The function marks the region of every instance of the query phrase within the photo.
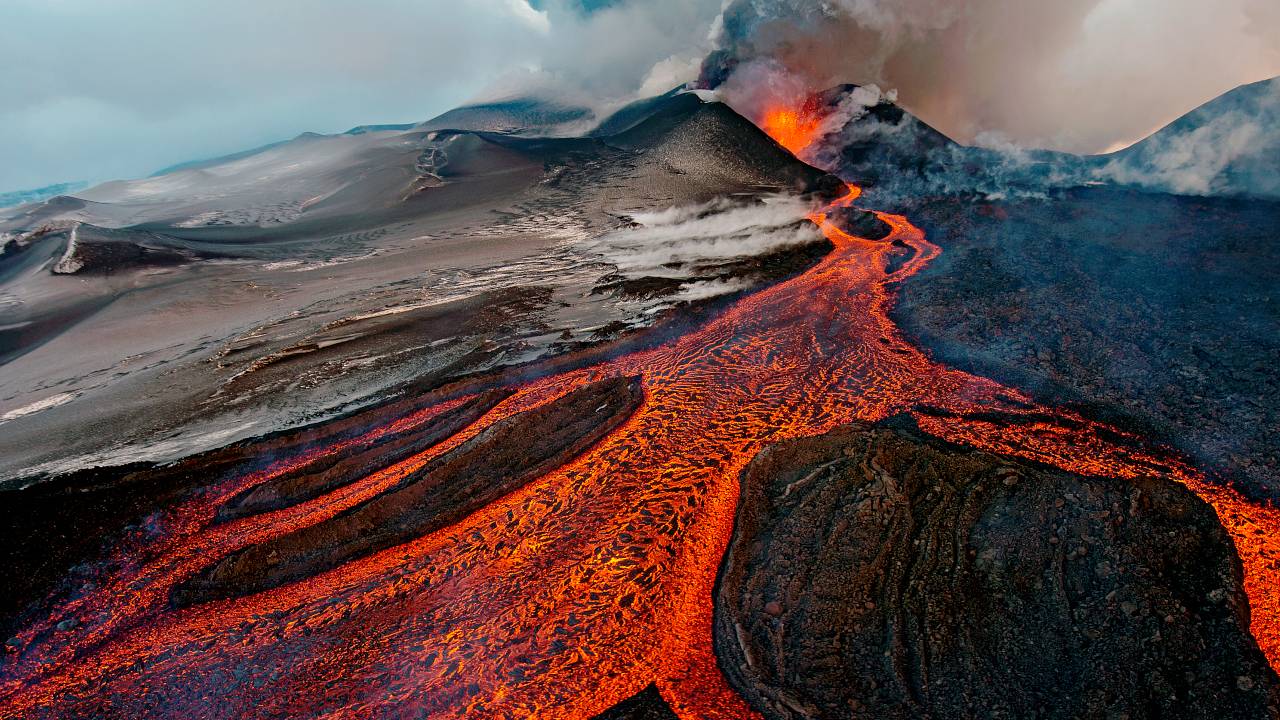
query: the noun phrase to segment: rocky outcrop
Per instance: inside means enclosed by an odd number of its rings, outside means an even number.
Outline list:
[[[179,265],[213,255],[194,251],[176,239],[145,231],[109,229],[76,222],[70,229],[63,255],[51,266],[51,272],[56,275],[95,274],[106,275],[144,268]]]
[[[1209,507],[1179,485],[1153,477],[1128,481],[1081,477],[927,440],[908,428],[856,425],[819,437],[783,443],[763,451],[744,472],[734,537],[721,569],[715,600],[715,645],[724,671],[745,698],[768,718],[1006,718],[1273,717],[1280,698],[1275,677],[1249,633],[1249,610],[1233,545]]]
[[[627,419],[644,399],[639,379],[622,377],[598,381],[536,408],[499,421],[470,440],[431,461],[387,491],[332,518],[233,554],[173,590],[173,602],[178,605],[248,594],[314,575],[356,558],[404,542],[449,525],[580,454]]]
[[[635,695],[619,703],[603,713],[596,716],[591,720],[677,720],[677,716],[661,696],[655,685],[651,684]]]

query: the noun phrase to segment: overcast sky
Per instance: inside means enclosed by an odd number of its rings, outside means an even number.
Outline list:
[[[695,76],[699,59],[711,48],[722,0],[541,0],[348,0],[0,0],[0,191],[29,188],[55,182],[140,176],[177,162],[229,153],[308,132],[336,132],[361,124],[421,121],[470,99],[553,89],[576,102],[606,102],[665,89]],[[934,82],[912,86],[911,74],[900,71],[901,99],[956,136],[994,130],[1020,142],[1088,151],[1126,140],[1241,82],[1280,73],[1280,3],[1273,0],[991,0],[969,4],[930,0],[828,0],[825,6],[866,26],[908,7],[912,21],[934,29],[954,23],[966,33],[925,72]],[[1079,12],[999,13],[1023,24],[976,35],[972,23],[955,23],[961,7],[998,8],[1002,2],[1012,8],[1077,6]],[[974,93],[1003,94],[996,109],[948,116],[957,99],[938,90],[939,84],[964,88],[975,109],[992,105]],[[831,59],[832,74],[874,73],[878,65]],[[949,73],[976,36],[982,56],[952,79]],[[762,8],[788,5],[778,0],[752,0]],[[1049,32],[1034,23],[1068,23]],[[1032,65],[1036,74],[1011,72]],[[1053,36],[1051,49],[1036,40]]]
[[[959,141],[1041,147],[1080,153],[1100,152],[1133,142],[1198,105],[1236,86],[1280,75],[1280,0],[823,0],[731,0],[718,46],[732,53],[754,83],[827,87],[840,82],[871,83],[897,90],[900,102],[925,120]]]
[[[517,92],[564,76],[563,84],[609,95],[635,91],[653,64],[685,48],[695,53],[719,7],[719,0],[641,4],[639,8],[616,8],[586,19],[580,10],[552,5],[539,10],[520,0],[0,0],[0,191],[30,188],[54,182],[140,176],[181,161],[229,153],[309,132],[339,132],[359,124],[420,122],[489,90]],[[594,59],[579,69],[578,56]]]

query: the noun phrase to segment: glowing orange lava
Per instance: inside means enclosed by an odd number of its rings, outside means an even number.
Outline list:
[[[761,120],[760,127],[777,142],[794,154],[799,155],[817,140],[821,127],[821,118],[814,112],[810,112],[807,104],[798,109],[782,106],[770,108],[764,114]]]
[[[847,196],[811,216],[836,249],[811,271],[743,299],[706,325],[667,344],[525,384],[471,427],[436,447],[295,507],[217,525],[212,522],[220,501],[306,457],[228,483],[215,495],[178,508],[147,548],[122,548],[110,580],[55,608],[50,617],[19,635],[24,650],[6,659],[0,679],[0,717],[126,716],[131,717],[433,717],[587,718],[654,683],[681,718],[743,718],[755,715],[724,682],[711,648],[711,594],[719,562],[730,538],[741,470],[762,447],[780,440],[822,433],[855,419],[874,420],[927,405],[956,415],[916,414],[922,428],[947,439],[1087,473],[1126,477],[1157,472],[1182,481],[1215,505],[1243,555],[1256,634],[1274,665],[1280,657],[1276,630],[1280,519],[1274,510],[1251,505],[1231,491],[1215,487],[1178,460],[1146,454],[1122,434],[1071,413],[1041,407],[1016,390],[939,365],[905,341],[888,317],[892,284],[914,274],[940,251],[902,216],[881,215],[894,231],[882,242],[852,237],[827,219],[858,196],[854,187]],[[645,403],[630,419],[584,455],[454,525],[297,583],[247,597],[173,610],[164,602],[172,586],[236,549],[329,517],[371,495],[502,418],[549,401],[587,383],[612,376],[641,376]],[[445,408],[436,407],[399,421],[402,429],[420,425]],[[1015,421],[999,425],[964,414],[1000,410]],[[66,619],[77,620],[72,630],[56,629]]]

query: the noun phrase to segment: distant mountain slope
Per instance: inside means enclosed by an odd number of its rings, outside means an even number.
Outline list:
[[[848,120],[809,151],[810,161],[851,181],[865,184],[878,200],[892,204],[912,197],[969,194],[992,198],[1044,193],[1051,190],[1100,183],[1118,184],[1178,195],[1280,197],[1280,77],[1239,87],[1195,109],[1144,140],[1124,150],[1103,156],[1083,156],[1005,146],[973,147],[956,143],[888,98],[862,106],[849,102],[858,88],[852,85],[835,86],[814,98],[821,112],[848,115]]]
[[[95,214],[72,218],[111,228],[146,223],[185,227],[215,226],[268,227],[295,222],[305,216],[312,217],[370,211],[402,199],[416,177],[418,144],[393,130],[334,135],[303,134],[292,140],[216,159],[188,164],[148,178],[105,183],[77,193],[77,197],[99,203]]]
[[[59,195],[67,194],[82,189],[88,185],[84,182],[67,182],[44,186],[39,188],[6,192],[0,193],[0,208],[10,207],[31,202],[35,202]]]
[[[1193,110],[1139,143],[1105,157],[1108,161],[1102,170],[1103,175],[1118,182],[1177,194],[1200,195],[1246,195],[1264,197],[1280,197],[1280,77],[1239,87]]]
[[[443,129],[548,135],[568,135],[586,129],[593,117],[592,111],[584,107],[568,105],[531,97],[522,97],[486,103],[466,105],[450,110],[417,126],[423,130],[438,130]]]
[[[185,170],[199,169],[225,163],[259,154],[301,138],[316,135],[313,133],[304,133],[291,140],[282,140],[255,147],[250,149],[213,157],[185,161],[161,168],[148,176],[153,178]]]
[[[826,90],[811,101],[817,115],[844,116],[844,120],[805,153],[810,162],[864,188],[870,200],[882,208],[893,208],[926,196],[969,195],[980,197],[1000,197],[1043,193],[1048,187],[1083,184],[1088,178],[1086,160],[1072,155],[1041,150],[1023,150],[1011,146],[998,149],[961,145],[898,105],[891,94],[881,94],[877,88],[844,84]]]

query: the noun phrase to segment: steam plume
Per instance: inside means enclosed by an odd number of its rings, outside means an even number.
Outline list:
[[[951,137],[967,144],[980,136],[998,136],[1024,147],[1042,147],[1080,153],[1101,152],[1131,143],[1201,103],[1237,85],[1280,74],[1280,9],[1270,0],[1225,0],[1219,3],[1163,2],[1156,0],[978,0],[966,3],[931,0],[839,0],[818,4],[797,0],[734,0],[725,8],[716,38],[718,49],[703,66],[703,82],[732,88],[739,73],[752,79],[753,92],[726,92],[725,99],[746,114],[756,113],[763,94],[780,100],[802,89],[814,92],[844,81],[897,89],[905,106]]]

